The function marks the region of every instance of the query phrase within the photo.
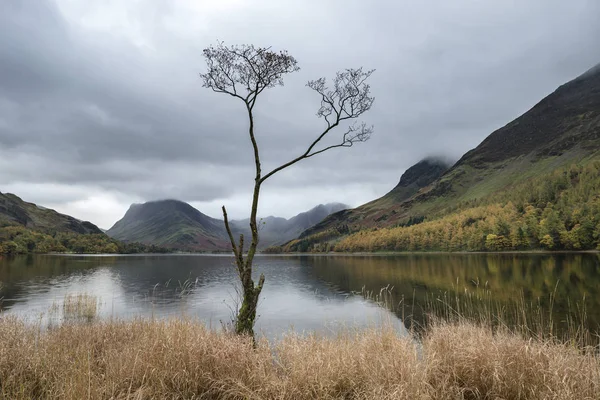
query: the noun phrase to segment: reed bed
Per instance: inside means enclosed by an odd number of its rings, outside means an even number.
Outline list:
[[[596,399],[600,398],[600,360],[594,348],[584,348],[554,339],[526,338],[517,333],[500,328],[493,331],[478,322],[436,320],[418,340],[410,336],[400,336],[389,327],[342,331],[335,336],[289,334],[278,342],[259,340],[254,346],[251,339],[209,329],[200,322],[190,319],[113,321],[98,321],[91,323],[67,323],[43,331],[16,318],[2,317],[0,321],[0,397],[6,399]]]
[[[98,297],[96,296],[85,293],[78,294],[67,294],[64,299],[62,307],[63,313],[63,317],[65,320],[78,321],[85,321],[90,322],[94,320],[97,316],[100,303]]]

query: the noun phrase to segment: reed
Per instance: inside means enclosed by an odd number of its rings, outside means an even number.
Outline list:
[[[435,399],[600,399],[600,361],[595,351],[549,340],[526,339],[512,332],[500,330],[493,332],[475,323],[442,321],[432,324],[419,342],[408,336],[401,336],[387,327],[344,331],[333,337],[290,334],[278,342],[259,340],[255,348],[249,339],[209,329],[198,321],[181,319],[161,320],[107,321],[81,324],[64,324],[51,330],[41,331],[15,318],[4,317],[0,322],[0,397],[8,399],[154,399],[158,398],[181,399],[199,398],[222,399]]]
[[[139,319],[130,321],[89,319],[97,308],[98,299],[88,295],[66,296],[62,312],[78,317],[49,329],[41,329],[16,317],[0,316],[0,398],[15,399],[370,399],[600,399],[600,354],[591,341],[594,336],[582,327],[569,331],[578,337],[560,337],[553,333],[551,314],[539,308],[537,317],[521,302],[511,311],[490,302],[487,308],[481,306],[483,292],[469,299],[462,296],[432,297],[432,311],[426,323],[407,335],[401,335],[389,325],[360,329],[344,329],[333,335],[289,333],[277,341],[253,340],[222,330],[210,329],[198,320],[182,318],[167,320]],[[386,307],[396,307],[392,288],[388,287],[377,293],[362,292],[364,296]],[[529,325],[518,327],[502,319],[514,314],[522,316],[520,321]]]
[[[64,321],[83,321],[90,322],[96,319],[100,303],[98,297],[96,296],[85,293],[78,294],[67,294],[64,298],[62,308]]]

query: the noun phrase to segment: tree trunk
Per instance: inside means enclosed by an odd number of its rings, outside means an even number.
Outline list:
[[[256,316],[256,311],[259,298],[265,279],[263,274],[260,275],[258,285],[255,286],[252,276],[253,261],[259,241],[257,218],[257,213],[261,183],[261,168],[258,147],[253,133],[254,123],[251,107],[247,105],[249,120],[249,134],[254,150],[256,173],[251,212],[250,219],[250,226],[252,239],[245,260],[243,254],[244,250],[243,248],[244,240],[243,235],[240,235],[240,241],[237,245],[230,229],[225,208],[223,207],[224,220],[228,235],[231,242],[242,287],[242,302],[237,314],[235,324],[235,333],[247,335],[254,337],[254,327]]]
[[[243,294],[242,303],[236,319],[236,333],[254,336],[254,331],[253,329],[256,317],[256,311],[259,298],[264,282],[264,275],[261,274],[258,285],[255,286],[252,276],[253,259],[259,242],[257,219],[257,212],[260,189],[260,164],[257,162],[257,175],[255,183],[250,221],[250,225],[252,238],[245,261],[240,270],[240,278],[242,285]],[[243,253],[243,248],[238,250]]]
[[[254,327],[256,316],[256,311],[259,298],[264,282],[264,275],[261,274],[259,281],[258,286],[254,286],[253,280],[249,277],[242,282],[243,292],[243,296],[242,303],[237,315],[235,329],[237,334],[245,334],[254,337]],[[245,270],[250,274],[251,270]]]

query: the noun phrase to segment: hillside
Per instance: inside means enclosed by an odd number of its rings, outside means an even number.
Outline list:
[[[43,253],[54,252],[91,253],[127,253],[150,252],[163,252],[167,250],[161,248],[144,246],[137,243],[124,244],[105,235],[100,229],[90,222],[82,221],[35,204],[26,202],[14,194],[0,194],[0,255],[5,254]]]
[[[409,199],[418,192],[432,183],[437,179],[450,167],[449,163],[441,159],[433,158],[426,158],[406,170],[402,175],[398,184],[389,192],[381,198],[354,209],[346,209],[333,213],[319,223],[301,233],[298,237],[303,240],[303,247],[299,248],[292,243],[294,251],[305,251],[306,237],[310,241],[318,242],[335,238],[344,234],[380,224],[386,224],[387,214],[381,214],[380,211],[391,208],[394,215],[393,207]]]
[[[46,232],[68,232],[80,234],[98,234],[103,233],[98,227],[91,223],[86,221],[81,221],[70,216],[59,213],[53,210],[42,207],[35,204],[26,202],[14,194],[6,193],[7,194],[0,193],[0,225],[20,225],[30,229]]]
[[[187,203],[175,200],[151,201],[143,204],[133,204],[126,213],[123,218],[107,231],[108,235],[116,239],[128,242],[137,242],[188,251],[215,250],[228,250],[230,246],[222,220],[215,219],[205,215]]]
[[[388,228],[407,229],[416,222],[438,220],[473,207],[495,204],[501,199],[506,202],[522,201],[523,193],[532,192],[531,198],[520,206],[526,207],[536,200],[534,192],[543,190],[555,196],[568,195],[563,190],[583,190],[579,181],[573,181],[569,187],[540,189],[556,178],[555,173],[569,174],[572,169],[575,176],[586,171],[588,167],[595,171],[593,161],[599,159],[600,141],[600,64],[573,80],[561,86],[524,114],[491,134],[476,148],[468,152],[455,164],[440,177],[418,191],[408,199],[387,195],[358,208],[334,214],[321,223],[302,234],[300,239],[289,244],[286,248],[292,251],[329,248],[340,239],[351,233],[369,237],[367,230],[375,228]],[[545,205],[537,204],[538,222],[543,221],[542,215]],[[589,180],[586,184],[592,185],[590,196],[598,196],[598,191]],[[570,218],[567,210],[558,217],[566,221]],[[533,239],[529,247],[540,246],[539,238]],[[565,245],[555,236],[555,248]],[[536,199],[555,200],[545,195]],[[564,229],[569,232],[568,222]],[[578,168],[569,168],[576,163]],[[493,229],[487,234],[496,234]],[[594,216],[588,223],[595,221]]]

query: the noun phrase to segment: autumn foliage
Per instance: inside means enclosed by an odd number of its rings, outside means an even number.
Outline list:
[[[323,242],[323,239],[339,237],[341,232],[339,227],[336,232],[320,232],[318,237],[309,237],[290,242],[284,250],[331,251],[348,252],[407,251],[504,251],[544,249],[549,250],[585,250],[600,249],[600,162],[596,161],[583,165],[574,165],[559,169],[549,174],[530,179],[499,192],[482,198],[465,200],[450,208],[444,209],[418,223],[405,226],[367,229],[352,233],[337,241]]]

